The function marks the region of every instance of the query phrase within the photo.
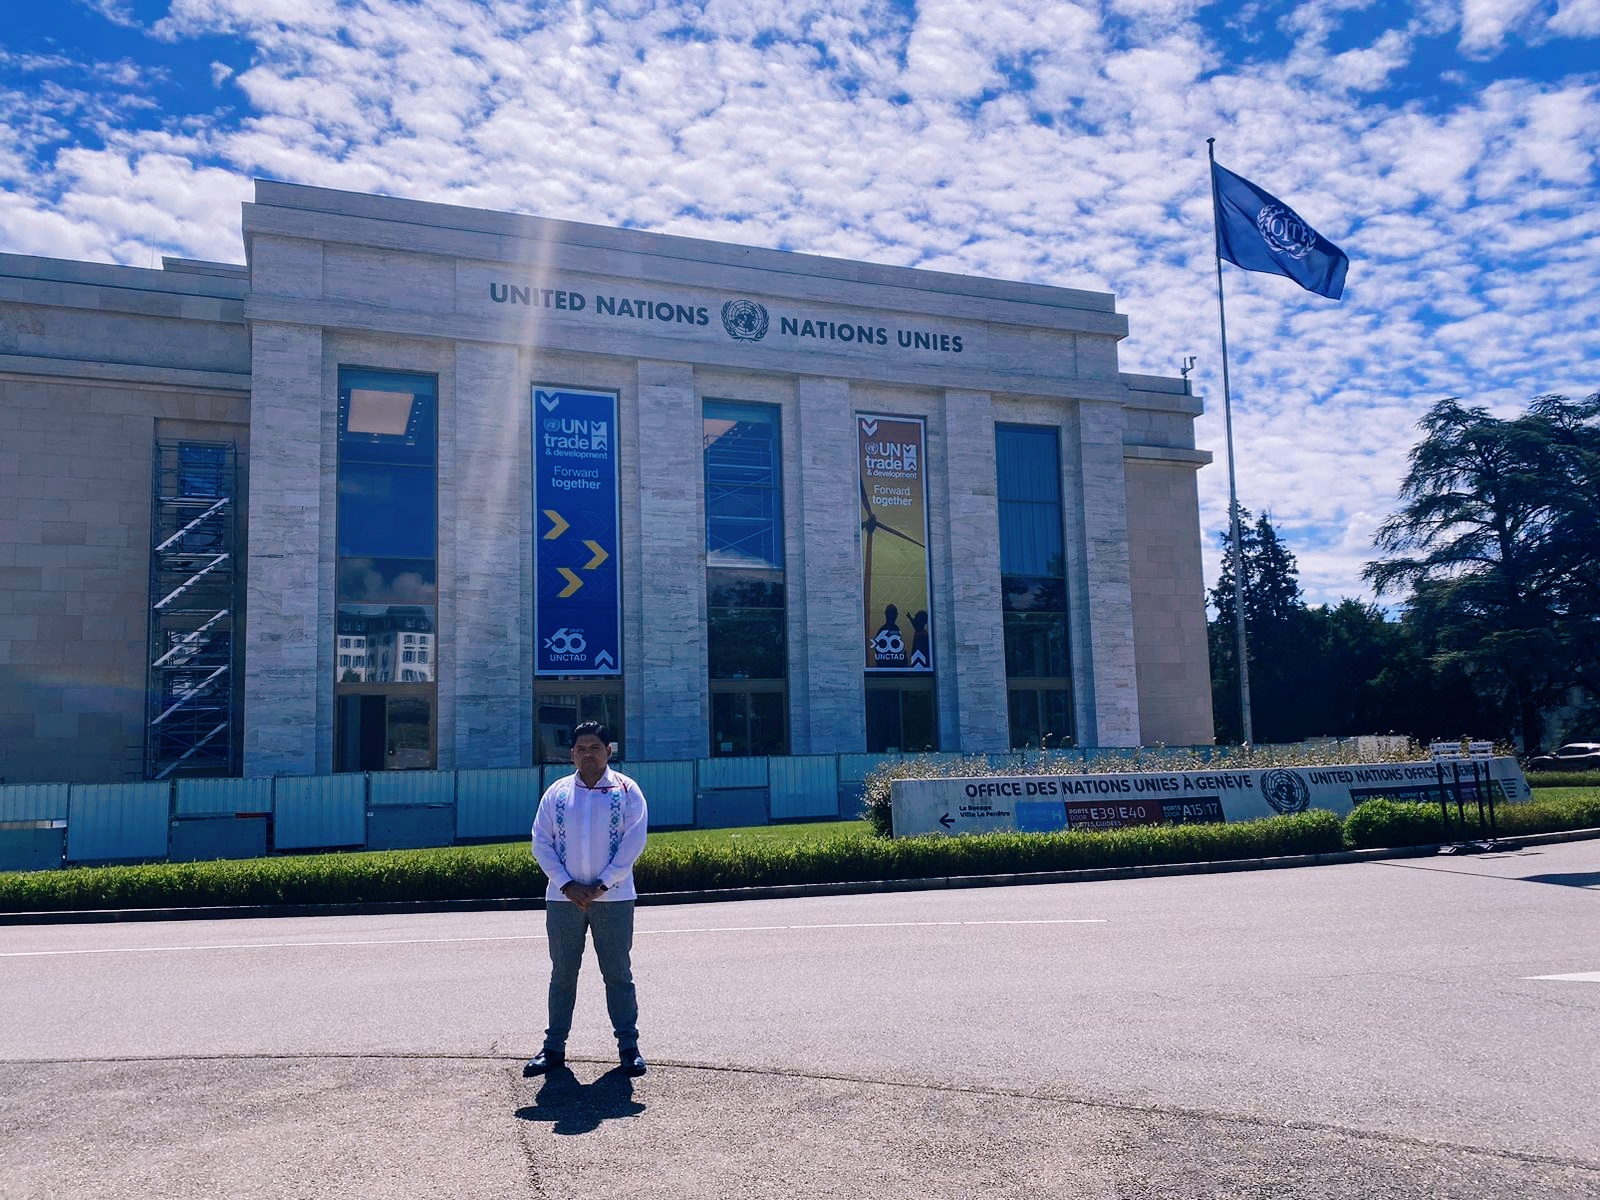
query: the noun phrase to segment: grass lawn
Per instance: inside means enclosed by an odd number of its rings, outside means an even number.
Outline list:
[[[1574,786],[1546,787],[1531,785],[1533,789],[1533,800],[1572,800],[1600,795],[1600,786]]]
[[[675,831],[650,834],[650,845],[686,845],[771,846],[810,844],[840,840],[865,840],[873,837],[869,824],[863,820],[783,824],[738,828]]]

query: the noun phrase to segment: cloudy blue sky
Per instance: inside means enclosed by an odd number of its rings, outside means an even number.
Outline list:
[[[240,261],[239,207],[257,176],[1116,293],[1131,322],[1124,369],[1169,374],[1190,354],[1210,409],[1198,433],[1219,461],[1200,475],[1210,580],[1217,569],[1211,533],[1225,525],[1220,369],[1205,138],[1217,137],[1218,160],[1291,204],[1353,260],[1343,302],[1323,301],[1282,278],[1225,268],[1242,503],[1271,513],[1299,558],[1309,599],[1358,595],[1374,527],[1391,508],[1418,417],[1434,399],[1456,394],[1509,415],[1537,393],[1600,391],[1600,0],[1319,0],[1205,4],[1190,0],[870,0],[566,3],[374,0],[16,0],[0,32],[0,250],[151,266],[163,254]]]

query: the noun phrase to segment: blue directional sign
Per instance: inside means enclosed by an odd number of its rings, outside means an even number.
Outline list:
[[[580,391],[535,383],[532,390],[534,490],[536,675],[619,675],[621,671],[621,624],[619,574],[619,517],[615,393]]]

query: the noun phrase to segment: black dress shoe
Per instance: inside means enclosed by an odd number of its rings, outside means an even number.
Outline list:
[[[541,1075],[564,1066],[565,1061],[563,1052],[546,1050],[542,1050],[525,1064],[522,1073],[524,1077],[532,1077]]]
[[[636,1077],[644,1075],[647,1070],[647,1065],[637,1047],[620,1048],[619,1056],[621,1065],[627,1075]]]

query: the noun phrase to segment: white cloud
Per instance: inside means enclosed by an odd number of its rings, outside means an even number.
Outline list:
[[[1548,27],[1551,32],[1564,37],[1600,37],[1600,0],[1561,0],[1557,14],[1549,20]]]
[[[139,23],[125,0],[77,0],[81,3],[113,24],[129,28],[139,28]]]
[[[1509,32],[1524,23],[1537,12],[1539,0],[1462,0],[1460,44],[1464,52],[1480,54],[1497,50]]]

